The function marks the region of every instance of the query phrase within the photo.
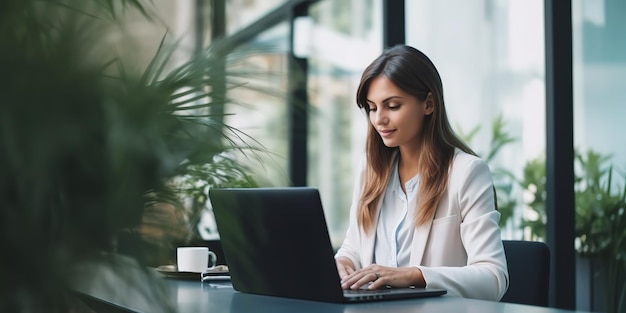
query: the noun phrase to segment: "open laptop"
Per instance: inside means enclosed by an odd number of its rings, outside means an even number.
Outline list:
[[[445,294],[447,290],[441,289],[409,288],[392,288],[372,291],[368,290],[344,291],[341,287],[319,193],[317,189],[308,187],[281,187],[279,188],[249,188],[209,189],[209,195],[234,289],[241,292],[246,293],[338,303],[437,296]]]

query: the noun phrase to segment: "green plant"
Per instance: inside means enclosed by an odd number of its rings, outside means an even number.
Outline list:
[[[525,165],[523,171],[523,177],[520,184],[524,191],[526,200],[525,203],[534,213],[532,218],[524,217],[519,227],[523,230],[529,230],[531,240],[536,240],[540,241],[545,240],[545,225],[547,221],[547,214],[545,206],[546,200],[546,182],[545,157],[542,155],[528,161]]]
[[[607,280],[603,284],[605,299],[605,309],[609,312],[619,312],[623,310],[626,291],[624,284],[624,275],[626,268],[626,218],[625,214],[626,206],[626,174],[622,171],[618,171],[612,165],[606,164],[611,160],[611,155],[602,155],[590,149],[585,154],[575,151],[575,203],[576,217],[575,222],[576,250],[578,255],[598,259],[605,265],[601,269],[606,271]],[[531,237],[536,240],[545,240],[545,225],[547,221],[546,211],[545,168],[545,160],[543,156],[529,161],[525,166],[522,186],[531,199],[527,204],[534,212],[537,218],[523,221],[521,227],[530,229]],[[593,268],[597,272],[600,268]]]
[[[89,280],[92,275],[75,275],[76,267],[94,261],[103,261],[114,270],[117,265],[114,253],[119,233],[140,225],[147,209],[156,204],[172,200],[172,179],[200,170],[208,164],[223,166],[219,169],[221,176],[236,177],[246,169],[235,163],[216,163],[216,157],[232,149],[247,149],[238,145],[246,135],[223,124],[220,116],[213,115],[211,108],[224,105],[230,100],[219,96],[211,86],[225,85],[229,87],[228,74],[222,70],[228,62],[236,61],[214,45],[195,55],[181,65],[173,65],[171,60],[176,47],[163,40],[150,64],[141,73],[129,68],[121,57],[112,52],[106,39],[109,29],[115,28],[126,10],[137,9],[145,19],[153,19],[141,0],[5,0],[0,3],[0,147],[0,244],[5,252],[0,264],[4,270],[0,275],[3,285],[0,312],[66,312],[72,310],[72,286],[74,279]],[[163,310],[168,310],[167,298],[153,295],[155,301],[161,301]],[[152,284],[135,281],[136,287],[149,289]],[[204,174],[216,174],[207,169]]]
[[[585,155],[576,153],[579,173],[576,178],[576,234],[578,246],[578,253],[585,256],[596,257],[606,262],[607,280],[604,286],[605,302],[607,312],[621,312],[626,308],[623,303],[626,296],[626,286],[624,286],[624,277],[626,266],[626,173],[618,171],[618,179],[613,175],[616,171],[614,167],[605,163],[610,160],[610,156],[599,154],[589,149]]]
[[[208,207],[208,192],[210,188],[229,187],[254,187],[258,186],[257,182],[250,176],[245,168],[242,168],[234,158],[227,154],[222,154],[215,157],[213,162],[204,164],[191,166],[187,169],[185,174],[174,179],[173,186],[173,190],[183,201],[187,200],[189,204],[187,208],[188,225],[189,229],[186,241],[190,241],[196,238],[201,238],[197,226],[203,214],[210,213],[213,211]],[[208,232],[216,231],[209,229],[204,229]]]

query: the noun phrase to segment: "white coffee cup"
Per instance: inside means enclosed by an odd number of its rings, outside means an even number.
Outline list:
[[[208,247],[177,247],[177,268],[179,272],[196,272],[200,273],[204,271],[213,269],[217,264],[217,257],[214,252],[210,251]]]

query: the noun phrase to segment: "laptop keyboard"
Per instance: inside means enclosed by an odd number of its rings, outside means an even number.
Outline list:
[[[370,289],[358,289],[356,290],[344,290],[343,293],[344,297],[350,301],[369,300],[383,299],[387,294],[392,292],[392,290],[388,289],[368,290]]]
[[[389,289],[380,289],[374,290],[364,289],[360,289],[354,290],[350,289],[348,290],[344,290],[344,294],[374,294],[387,293],[392,291]]]

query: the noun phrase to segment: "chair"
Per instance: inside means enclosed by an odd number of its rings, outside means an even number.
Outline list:
[[[509,278],[509,288],[501,300],[503,302],[523,304],[548,307],[549,297],[550,254],[548,246],[542,242],[507,240],[503,240],[504,249],[508,266]]]

